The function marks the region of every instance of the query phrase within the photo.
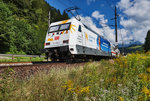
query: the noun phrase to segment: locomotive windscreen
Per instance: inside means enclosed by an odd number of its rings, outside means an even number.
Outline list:
[[[59,30],[59,26],[51,26],[50,28],[50,32],[54,32]]]
[[[66,24],[60,25],[60,29],[58,30],[68,30],[70,26],[70,23]]]
[[[59,25],[51,26],[49,30],[49,32],[54,32],[66,30],[69,30],[70,26],[70,23],[66,23],[66,24]]]

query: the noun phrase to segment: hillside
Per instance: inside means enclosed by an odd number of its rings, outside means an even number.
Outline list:
[[[45,37],[48,27],[48,13],[50,9],[51,11],[51,22],[56,21],[67,19],[69,18],[65,11],[62,15],[59,10],[55,9],[55,8],[50,6],[48,3],[43,0],[0,0],[0,25],[0,53],[7,53],[5,52],[16,53],[35,54],[40,54],[40,50],[43,48]]]
[[[142,51],[143,49],[143,45],[136,45],[132,46],[124,47],[119,48],[121,52],[122,54],[122,52],[127,53],[133,53],[137,51]]]

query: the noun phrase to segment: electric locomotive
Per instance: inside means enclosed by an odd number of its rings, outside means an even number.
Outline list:
[[[74,18],[71,19],[62,21],[51,23],[47,32],[46,38],[45,39],[44,48],[46,51],[46,56],[50,58],[53,61],[58,61],[56,60],[63,61],[61,60],[79,59],[97,59],[103,57],[116,57],[120,52],[116,46],[115,46],[102,36],[91,29],[79,21]]]

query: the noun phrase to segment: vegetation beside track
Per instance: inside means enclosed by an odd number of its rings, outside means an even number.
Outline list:
[[[3,62],[33,62],[44,61],[46,59],[43,57],[14,57],[12,60],[12,57],[7,57],[11,59],[0,59],[0,63]]]
[[[22,79],[12,77],[15,73],[11,68],[7,69],[5,73],[1,74],[0,83],[0,100],[9,100],[14,101],[18,100],[25,101],[23,100],[32,101],[38,100],[49,101],[93,101],[97,100],[104,101],[145,101],[150,100],[150,52],[148,53],[143,53],[129,54],[125,57],[121,56],[117,58],[112,61],[104,60],[97,62],[90,62],[83,66],[72,68],[55,68],[51,69],[48,73],[46,72],[40,72],[30,77]]]

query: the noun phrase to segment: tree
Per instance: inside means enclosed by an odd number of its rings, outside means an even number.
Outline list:
[[[7,51],[9,51],[11,35],[10,31],[11,32],[10,26],[11,26],[13,20],[11,16],[12,16],[12,13],[6,5],[1,1],[0,2],[0,52],[3,53]]]
[[[65,10],[64,10],[62,19],[65,20],[69,19],[69,17]]]
[[[144,49],[147,53],[150,49],[150,29],[147,33],[147,35],[145,39],[144,48]]]
[[[48,28],[48,13],[50,9],[51,11],[51,20],[52,22],[67,19],[67,15],[65,11],[62,16],[61,12],[55,8],[50,6],[45,0],[0,0],[0,53],[4,53],[8,52],[15,53],[24,52],[27,54],[40,54],[40,50],[43,49],[44,45],[45,36]]]

